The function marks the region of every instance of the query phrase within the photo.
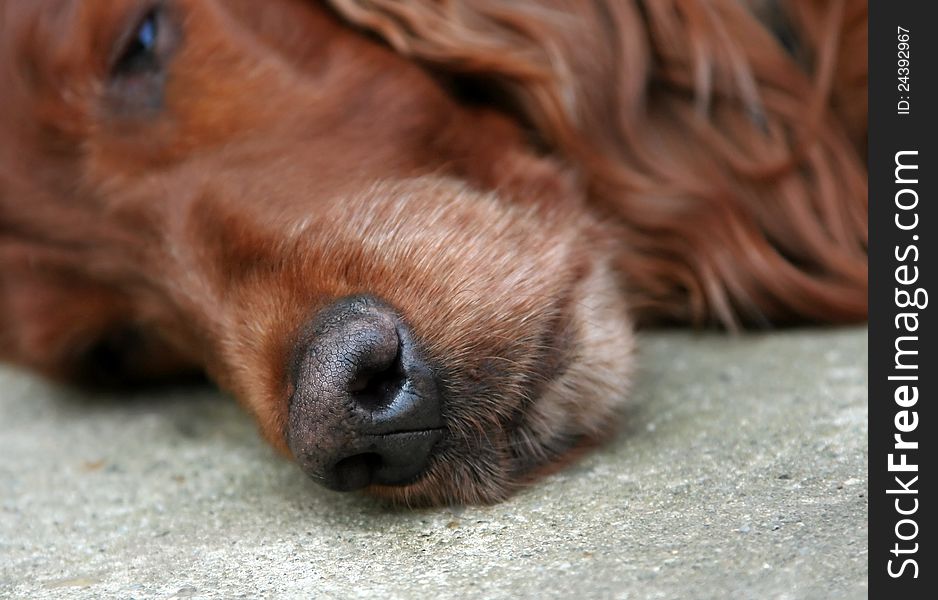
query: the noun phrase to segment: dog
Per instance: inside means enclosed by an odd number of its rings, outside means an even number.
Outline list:
[[[334,490],[359,489],[407,506],[496,502],[611,436],[628,397],[637,327],[672,325],[728,328],[864,321],[867,313],[866,2],[844,0],[266,0],[0,0],[0,357],[59,380],[89,385],[138,385],[203,372],[242,403],[269,442],[315,480]]]

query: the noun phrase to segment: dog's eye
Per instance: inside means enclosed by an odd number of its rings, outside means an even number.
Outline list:
[[[158,43],[160,32],[160,22],[158,10],[150,10],[136,26],[136,28],[124,47],[121,51],[113,69],[113,75],[125,77],[153,72],[159,69]]]
[[[108,111],[120,118],[139,118],[156,116],[165,108],[165,91],[169,67],[180,39],[178,25],[165,1],[151,3],[147,12],[139,12],[134,20],[129,20],[123,34],[115,44],[111,57],[105,97]]]

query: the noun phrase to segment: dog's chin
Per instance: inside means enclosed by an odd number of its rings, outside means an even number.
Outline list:
[[[537,379],[541,382],[514,400],[519,409],[516,416],[487,431],[467,435],[459,433],[472,430],[466,423],[448,422],[443,440],[438,445],[425,472],[414,482],[401,486],[371,485],[366,492],[400,505],[415,506],[458,504],[488,504],[501,501],[523,486],[574,460],[586,449],[614,433],[627,397],[633,362],[634,340],[621,290],[608,265],[598,265],[576,285],[563,331],[558,333],[550,373]],[[462,413],[477,424],[486,421],[490,415]]]

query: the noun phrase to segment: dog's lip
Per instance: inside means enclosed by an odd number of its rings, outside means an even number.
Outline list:
[[[422,438],[426,438],[432,445],[418,470],[406,480],[390,483],[378,481],[369,482],[363,487],[380,488],[397,488],[410,486],[422,480],[432,469],[432,465],[435,457],[438,452],[438,446],[444,438],[446,427],[434,427],[424,429],[396,431],[392,432],[362,435],[358,438],[361,445],[359,452],[350,454],[337,462],[349,461],[371,456],[381,456],[374,454],[374,447],[369,447],[369,441],[381,439],[387,443],[388,439],[412,440]],[[334,478],[327,477],[323,472],[306,472],[309,476],[320,484],[332,490],[346,492],[361,489],[357,486],[351,486],[340,477]],[[381,477],[381,471],[386,465],[380,459],[372,467],[371,477]]]
[[[403,430],[363,435],[361,439],[383,438],[388,437],[412,435],[427,434],[439,432],[441,434],[446,431],[446,426],[440,426],[438,427],[432,427],[423,429],[407,430]]]
[[[373,482],[367,487],[376,488],[398,488],[414,485],[426,477],[433,469],[435,459],[439,451],[439,446],[445,436],[446,427],[435,427],[426,429],[412,430],[406,430],[363,436],[363,440],[378,438],[406,438],[427,437],[431,439],[432,446],[425,459],[422,468],[409,480],[396,483]]]

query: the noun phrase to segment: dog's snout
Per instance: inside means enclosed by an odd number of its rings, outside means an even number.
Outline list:
[[[293,375],[295,388],[289,411],[288,442],[292,452],[305,471],[322,484],[337,490],[354,490],[371,484],[400,485],[412,482],[425,470],[436,442],[442,438],[443,426],[440,397],[435,376],[408,327],[393,309],[378,299],[367,296],[355,296],[338,301],[325,308],[316,316],[302,345]]]

